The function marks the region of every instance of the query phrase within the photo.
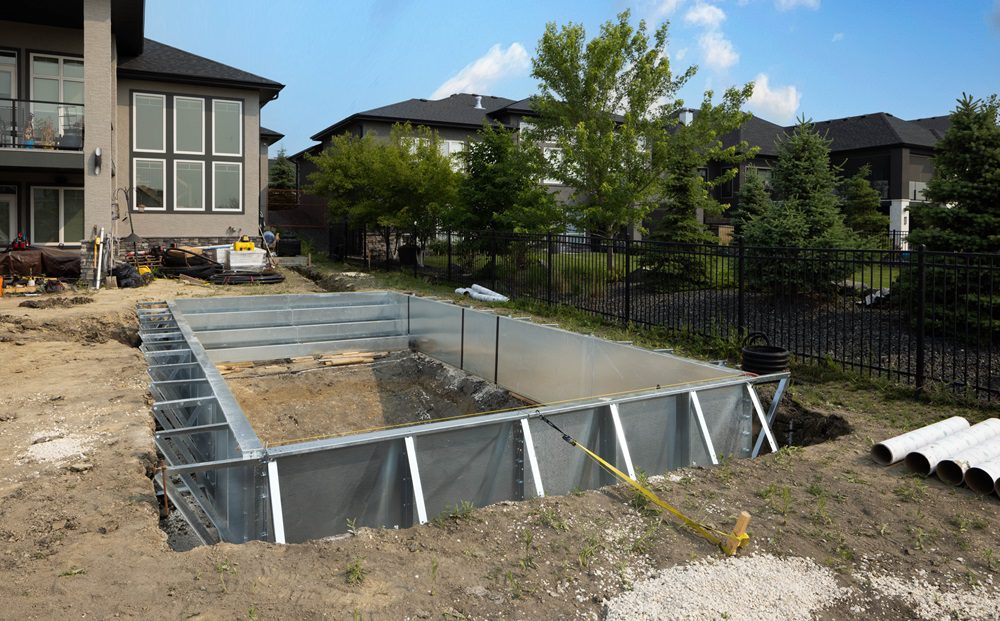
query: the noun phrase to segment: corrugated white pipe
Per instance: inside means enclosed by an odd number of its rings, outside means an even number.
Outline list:
[[[991,418],[962,431],[953,434],[944,439],[920,448],[908,454],[905,459],[905,463],[911,471],[927,476],[931,475],[939,462],[973,446],[977,445],[991,438],[996,439],[1000,434],[1000,418]]]
[[[1000,437],[992,437],[977,445],[972,447],[938,463],[936,469],[936,473],[939,479],[946,483],[957,486],[962,484],[968,469],[975,465],[987,463],[1000,458]]]
[[[977,464],[970,468],[965,474],[965,481],[970,490],[983,494],[988,494],[995,491],[1000,495],[1000,459],[995,459],[987,463]]]
[[[903,459],[911,452],[923,446],[930,444],[962,430],[969,428],[970,424],[965,418],[955,416],[900,435],[884,441],[872,447],[871,455],[875,462],[886,467]]]

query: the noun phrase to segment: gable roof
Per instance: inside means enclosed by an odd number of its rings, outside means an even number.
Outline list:
[[[944,134],[950,129],[951,123],[951,115],[944,115],[942,116],[930,117],[911,120],[910,123],[915,123],[927,129],[939,139],[944,137]]]
[[[261,94],[261,105],[275,98],[284,86],[277,82],[171,46],[146,38],[142,53],[118,64],[118,77],[236,87],[258,90]]]
[[[741,127],[722,136],[721,140],[725,147],[735,146],[744,140],[751,146],[756,146],[760,147],[759,155],[777,156],[777,142],[786,129],[779,125],[752,115]]]
[[[841,151],[901,145],[933,148],[939,139],[934,133],[920,124],[904,120],[887,113],[875,113],[814,123],[815,128],[831,140],[831,151]]]
[[[353,114],[311,136],[311,140],[321,140],[325,137],[356,121],[363,120],[376,120],[390,122],[411,122],[424,125],[441,126],[480,127],[487,116],[513,103],[512,99],[482,95],[482,109],[476,109],[475,104],[477,95],[463,93],[436,100],[415,98]]]
[[[259,132],[261,141],[268,146],[270,146],[282,139],[285,135],[283,134],[260,125]]]

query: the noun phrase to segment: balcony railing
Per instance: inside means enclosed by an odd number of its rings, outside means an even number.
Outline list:
[[[0,98],[0,148],[37,149],[52,149],[78,151],[83,150],[84,120],[84,105],[78,104],[46,101]]]

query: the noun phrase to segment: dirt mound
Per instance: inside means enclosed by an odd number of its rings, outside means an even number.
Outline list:
[[[31,318],[11,315],[0,315],[0,340],[67,340],[90,344],[96,344],[114,341],[133,347],[139,345],[138,322],[134,312],[127,311],[103,314],[66,317],[44,321],[37,321]]]
[[[58,297],[27,300],[19,304],[19,307],[26,308],[41,309],[62,308],[92,303],[94,298],[83,296],[75,296],[73,297]]]

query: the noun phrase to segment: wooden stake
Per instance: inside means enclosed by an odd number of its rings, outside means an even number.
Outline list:
[[[751,520],[751,516],[747,511],[742,511],[737,520],[733,531],[724,544],[723,549],[726,554],[731,556],[734,555],[741,544],[743,535],[745,535],[748,526]]]

